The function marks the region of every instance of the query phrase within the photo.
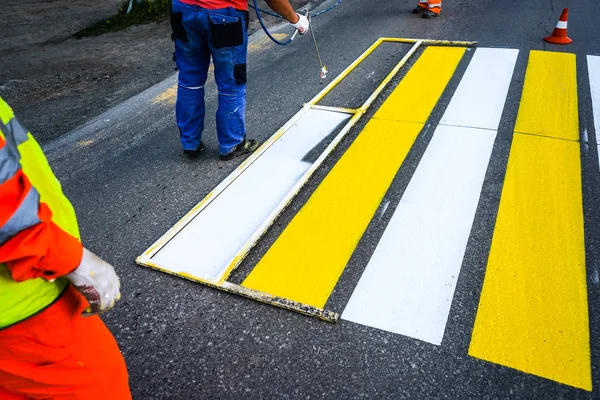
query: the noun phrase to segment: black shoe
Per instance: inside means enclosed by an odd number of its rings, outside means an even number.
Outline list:
[[[423,18],[428,19],[433,19],[439,17],[440,14],[438,13],[436,13],[430,10],[426,10],[422,15]]]
[[[238,144],[233,151],[225,155],[220,155],[220,159],[225,161],[234,159],[240,156],[254,152],[258,148],[258,144],[257,140],[252,139],[248,140],[244,139],[243,143]]]
[[[419,6],[418,6],[412,10],[412,13],[415,14],[422,14],[426,12],[427,10],[427,8]]]
[[[204,148],[202,141],[197,149],[193,150],[185,150],[184,148],[184,155],[185,155],[189,158],[196,158],[203,152]]]

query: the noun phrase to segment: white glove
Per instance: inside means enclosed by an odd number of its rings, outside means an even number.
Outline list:
[[[300,14],[296,14],[299,18],[298,22],[294,24],[292,24],[293,27],[297,29],[300,35],[302,35],[306,34],[309,30],[309,26],[310,24],[308,18],[305,16]]]
[[[119,279],[113,267],[88,250],[83,248],[83,256],[80,265],[72,272],[66,275],[67,278],[80,293],[86,298],[90,305],[83,315],[92,315],[107,311],[113,307],[116,301],[121,298]]]

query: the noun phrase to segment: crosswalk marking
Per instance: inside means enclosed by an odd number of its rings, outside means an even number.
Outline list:
[[[454,72],[465,51],[465,48],[447,47],[429,47],[419,58],[417,62],[410,70],[394,91],[375,114],[373,119],[413,122],[425,124],[430,114]]]
[[[171,240],[153,257],[153,262],[160,266],[165,265],[175,272],[212,281],[218,281],[231,263],[235,255],[286,194],[312,164],[302,161],[304,156],[342,123],[348,120],[349,116],[344,114],[319,110],[310,110],[271,147],[238,178],[186,226],[177,236],[177,240]]]
[[[519,112],[482,292],[469,352],[472,356],[591,391],[591,375],[583,219],[580,154],[577,97],[575,55],[532,51],[526,75],[523,98]],[[558,93],[560,88],[561,98],[551,101]]]
[[[360,281],[342,315],[343,319],[412,337],[438,345],[441,343],[453,295],[486,167],[493,144],[495,132],[470,128],[439,126],[434,136]]]
[[[369,123],[304,206],[245,280],[243,286],[320,308],[324,306],[340,275],[393,178],[421,129],[423,124],[389,121],[373,120]]]
[[[478,48],[469,64],[467,71],[455,93],[439,124],[445,125],[462,126],[485,129],[497,130],[499,125],[514,68],[519,51],[515,49]]]
[[[139,263],[196,280],[247,296],[263,301],[268,294],[282,297],[270,303],[299,312],[323,307],[407,154],[426,123],[466,49],[428,47],[264,257],[248,275],[242,287],[226,280],[242,244],[246,249],[255,243],[258,225],[266,227],[273,220],[273,207],[283,207],[282,194],[296,193],[291,187],[310,167],[303,157],[350,116],[343,113],[305,108],[301,117],[293,117],[282,130],[283,134],[233,180],[226,180],[200,204],[202,212],[185,218],[151,248]],[[573,54],[531,51],[517,117],[503,122],[516,123],[490,253],[469,351],[470,356],[586,390],[592,390],[582,199],[582,180],[580,150],[576,59]],[[478,48],[475,53],[401,199],[385,199],[383,210],[390,204],[399,203],[341,318],[441,345],[472,224],[519,50]],[[600,56],[586,56],[596,136],[600,159]],[[328,315],[338,317],[334,311],[317,309],[313,316]],[[237,208],[240,197],[249,207]]]
[[[243,286],[317,307],[323,307],[401,164],[464,54],[465,48],[431,48],[426,50],[389,98],[328,175],[308,201],[245,280]],[[405,112],[405,107],[419,111],[416,120],[413,115]],[[428,76],[427,85],[423,85],[423,76]],[[436,74],[430,73],[436,67]]]
[[[515,128],[516,132],[578,141],[579,136],[577,85],[575,62],[575,55],[573,54],[539,51],[531,51],[526,80],[521,100],[520,109]]]
[[[599,159],[600,157],[600,56],[596,56],[588,55],[587,58],[589,78],[592,98],[593,112],[596,136],[596,142],[598,146]]]
[[[343,314],[343,319],[405,335],[435,344],[441,344],[450,308],[485,174],[513,72],[518,51],[482,48],[477,50],[442,119],[442,123],[459,126],[439,125],[421,161]]]

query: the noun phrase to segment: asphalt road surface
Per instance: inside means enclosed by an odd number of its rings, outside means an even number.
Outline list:
[[[600,307],[597,269],[600,264],[600,237],[597,229],[600,218],[598,165],[586,55],[600,55],[600,4],[594,0],[572,1],[531,1],[526,4],[503,1],[447,1],[440,19],[426,21],[410,13],[414,3],[391,0],[346,0],[337,9],[314,20],[314,28],[321,54],[333,78],[381,36],[479,41],[479,47],[518,49],[519,53],[466,252],[441,345],[343,320],[333,325],[222,292],[134,264],[134,260],[217,185],[241,162],[219,162],[213,118],[206,118],[205,152],[200,159],[191,161],[182,156],[174,118],[175,76],[43,147],[77,211],[85,245],[116,266],[122,281],[123,298],[116,309],[103,317],[117,339],[128,364],[134,399],[417,398],[495,399],[502,398],[553,398],[586,399],[600,398]],[[586,129],[581,143],[587,289],[589,309],[589,350],[583,357],[591,367],[592,391],[561,383],[561,376],[547,378],[468,355],[496,218],[528,59],[530,50],[569,52],[577,55],[580,126]],[[285,49],[271,44],[258,32],[250,45],[247,123],[249,136],[265,141],[322,88],[313,41],[308,37],[301,37]],[[415,143],[386,194],[391,208],[370,223],[326,307],[342,313],[432,137],[425,131]],[[324,104],[357,108],[409,49],[405,45],[386,44],[324,100]],[[258,261],[314,191],[404,75],[403,71],[323,165],[231,279],[239,281]],[[469,50],[427,121],[433,127],[438,124],[474,52]],[[562,7],[570,7],[569,33],[574,43],[563,47],[545,44],[541,38],[553,31]],[[207,116],[216,111],[216,91],[211,81],[207,93]],[[429,84],[428,74],[422,76],[423,89]],[[245,208],[243,197],[237,207]],[[560,372],[564,366],[550,366]]]

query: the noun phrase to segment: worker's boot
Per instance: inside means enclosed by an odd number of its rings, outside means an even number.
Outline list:
[[[233,151],[225,155],[220,155],[221,160],[227,161],[238,157],[247,154],[254,152],[258,147],[258,141],[253,139],[248,140],[244,139],[242,143],[238,144]]]
[[[202,141],[197,149],[193,150],[185,150],[183,151],[185,155],[189,158],[196,158],[203,152],[204,148]]]
[[[418,6],[412,10],[412,13],[415,14],[424,14],[427,10],[427,8],[419,6]]]
[[[430,10],[426,10],[422,15],[423,18],[428,19],[433,19],[439,17],[440,14]]]

